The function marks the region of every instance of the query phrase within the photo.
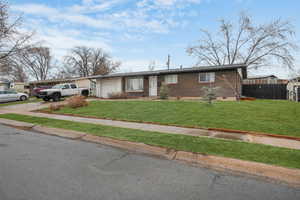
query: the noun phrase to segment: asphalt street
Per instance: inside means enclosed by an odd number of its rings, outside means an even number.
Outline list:
[[[300,200],[300,190],[286,185],[244,175],[236,175],[198,167],[137,153],[125,151],[107,146],[39,134],[34,132],[24,131],[0,125],[0,200],[119,200],[146,200],[150,199],[169,200],[187,200],[192,199],[199,200],[214,199],[230,200],[241,199],[246,200],[260,199],[272,200],[270,199]]]

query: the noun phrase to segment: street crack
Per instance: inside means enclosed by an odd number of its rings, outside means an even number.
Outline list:
[[[103,167],[106,167],[112,164],[113,163],[118,161],[128,156],[130,153],[124,153],[124,154],[117,158],[111,160],[104,164]]]

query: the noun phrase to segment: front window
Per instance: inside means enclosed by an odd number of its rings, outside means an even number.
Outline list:
[[[210,83],[215,81],[215,73],[213,72],[209,72],[204,73],[199,73],[199,81],[200,83],[204,82],[206,83]]]
[[[178,78],[177,74],[173,75],[166,75],[165,78],[165,83],[168,84],[177,84],[178,80]]]
[[[126,91],[143,91],[143,77],[137,77],[133,78],[127,78],[126,81]]]

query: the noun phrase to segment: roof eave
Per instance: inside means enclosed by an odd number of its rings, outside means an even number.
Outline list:
[[[229,70],[235,69],[242,68],[244,78],[248,77],[247,76],[247,65],[241,64],[236,64],[238,65],[233,65],[225,67],[215,66],[208,67],[196,68],[187,68],[171,70],[167,70],[149,71],[140,72],[128,73],[121,73],[106,75],[102,75],[90,76],[89,79],[112,78],[121,77],[126,77],[143,76],[147,76],[165,74],[183,73],[196,72],[194,73],[199,72],[220,71]]]

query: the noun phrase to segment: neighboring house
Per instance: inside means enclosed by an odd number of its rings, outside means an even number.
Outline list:
[[[96,94],[96,80],[87,78],[88,77],[80,77],[82,78],[78,78],[73,81],[79,86],[77,87],[85,88],[89,88],[90,92],[89,95],[91,96],[95,96]]]
[[[279,79],[277,76],[273,75],[266,75],[264,76],[248,76],[248,78],[244,80],[243,79],[243,84],[249,85],[256,84],[287,84],[288,82],[288,80],[283,79]]]
[[[289,100],[296,101],[300,102],[300,77],[290,80],[288,84],[287,83],[288,98]]]
[[[10,88],[10,81],[8,79],[0,78],[0,91],[7,90]]]
[[[15,91],[29,94],[30,90],[29,92],[29,85],[28,83],[20,82],[13,82],[10,84],[10,88],[13,90],[15,90]]]
[[[244,80],[243,79],[242,95],[248,97],[252,97],[260,99],[287,99],[287,92],[286,88],[289,81],[285,79],[280,79],[274,75],[267,75],[263,76],[248,76],[248,78]]]
[[[243,65],[226,65],[222,66],[197,67],[165,70],[124,73],[118,73],[106,75],[91,76],[97,80],[97,87],[96,96],[102,98],[109,98],[112,93],[126,93],[127,96],[132,97],[155,97],[159,96],[160,88],[163,82],[168,85],[169,97],[201,97],[205,94],[203,88],[209,86],[218,87],[217,96],[223,98],[236,98],[235,90],[241,92],[242,80],[247,77],[247,66]]]
[[[30,94],[32,94],[33,89],[36,88],[43,86],[49,86],[51,87],[57,84],[66,83],[75,83],[79,87],[89,88],[90,90],[90,96],[94,96],[95,94],[96,85],[96,81],[92,79],[90,79],[86,77],[78,77],[76,78],[57,79],[44,80],[40,81],[33,81],[29,82]]]

